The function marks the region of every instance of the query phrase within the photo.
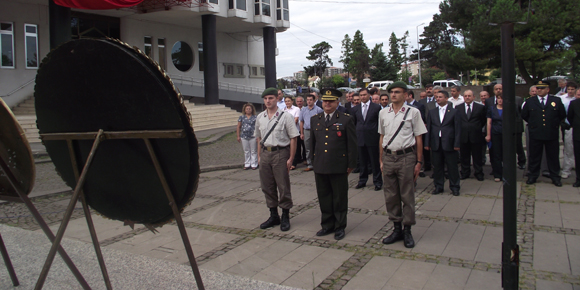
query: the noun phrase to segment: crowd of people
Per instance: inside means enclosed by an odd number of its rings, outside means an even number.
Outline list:
[[[284,98],[282,91],[270,88],[262,93],[266,110],[257,116],[254,107],[247,103],[238,122],[238,141],[242,140],[246,161],[243,169],[259,169],[262,186],[271,215],[260,227],[264,229],[277,225],[284,231],[290,229],[289,214],[292,202],[288,173],[303,162],[305,171],[314,171],[317,193],[322,215],[319,236],[334,233],[337,241],[345,236],[348,189],[347,177],[351,172],[359,174],[356,189],[365,188],[371,175],[375,191],[383,190],[389,219],[394,222],[394,231],[382,241],[387,244],[402,240],[407,248],[415,247],[410,228],[415,224],[415,192],[416,180],[432,170],[435,187],[432,194],[442,194],[446,178],[452,195],[460,196],[460,180],[473,176],[480,181],[484,180],[483,166],[486,162],[488,151],[494,180],[500,183],[503,179],[503,128],[504,105],[502,84],[495,84],[492,95],[487,91],[477,92],[481,100],[477,101],[473,90],[461,91],[461,87],[451,87],[450,93],[439,86],[427,85],[415,101],[415,94],[402,82],[394,82],[383,95],[376,89],[361,89],[358,93],[348,92],[344,106],[338,100],[343,94],[335,89],[326,89],[301,96]],[[540,81],[530,88],[528,97],[515,97],[515,131],[518,168],[524,170],[529,185],[535,183],[541,174],[550,178],[555,186],[562,187],[561,178],[568,178],[580,157],[580,130],[574,131],[574,127],[580,127],[580,92],[575,81],[560,80],[557,94],[549,95],[549,82]],[[560,166],[559,152],[560,140],[564,143],[564,163]],[[573,187],[580,187],[580,178],[576,177]],[[523,139],[525,133],[527,152],[524,152]],[[282,218],[278,214],[278,207],[282,208]]]

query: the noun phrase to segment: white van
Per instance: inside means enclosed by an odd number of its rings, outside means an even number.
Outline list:
[[[393,83],[393,81],[387,80],[383,81],[375,81],[368,84],[367,89],[376,88],[380,89],[381,90],[386,90],[389,85]]]
[[[447,87],[458,86],[464,86],[464,85],[461,81],[457,80],[437,80],[433,82],[434,87],[435,86]]]

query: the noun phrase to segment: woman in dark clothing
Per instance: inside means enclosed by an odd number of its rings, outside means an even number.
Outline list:
[[[502,124],[503,102],[502,97],[496,96],[497,100],[497,105],[488,108],[487,115],[487,132],[486,141],[489,142],[491,141],[491,145],[493,149],[493,156],[491,156],[491,162],[492,168],[494,175],[494,180],[497,182],[501,181],[502,177],[503,170],[502,137]]]

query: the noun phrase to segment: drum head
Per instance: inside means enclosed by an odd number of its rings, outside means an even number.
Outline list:
[[[9,167],[11,173],[15,176],[19,189],[25,194],[29,194],[33,187],[35,179],[35,166],[30,146],[24,132],[12,112],[0,97],[0,156]],[[19,196],[9,181],[6,175],[0,173],[0,195]]]
[[[109,39],[98,40],[82,39],[67,42],[49,53],[44,59],[36,77],[35,100],[39,133],[95,132],[101,129],[105,131],[170,130],[180,129],[185,131],[187,137],[174,139],[150,139],[179,209],[183,209],[194,198],[199,176],[198,145],[191,124],[190,117],[171,81],[154,62],[138,51],[121,42]],[[100,144],[88,173],[83,189],[88,204],[99,213],[111,219],[148,224],[163,224],[174,218],[171,208],[143,139],[107,139]],[[76,184],[66,141],[51,141],[45,140],[44,144],[57,169],[66,183],[74,188]],[[80,171],[85,163],[94,140],[74,141]]]

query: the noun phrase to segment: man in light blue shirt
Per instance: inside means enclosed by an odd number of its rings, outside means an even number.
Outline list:
[[[278,91],[277,100],[277,105],[280,110],[284,110],[286,107],[286,105],[284,101],[284,96],[283,91],[279,89]]]
[[[310,157],[310,150],[311,146],[310,141],[311,117],[324,111],[321,108],[315,105],[315,98],[313,94],[307,95],[307,105],[301,109],[299,118],[300,124],[300,137],[304,142],[306,150],[307,162],[308,167],[303,170],[306,171],[312,171],[313,169],[312,161]]]

